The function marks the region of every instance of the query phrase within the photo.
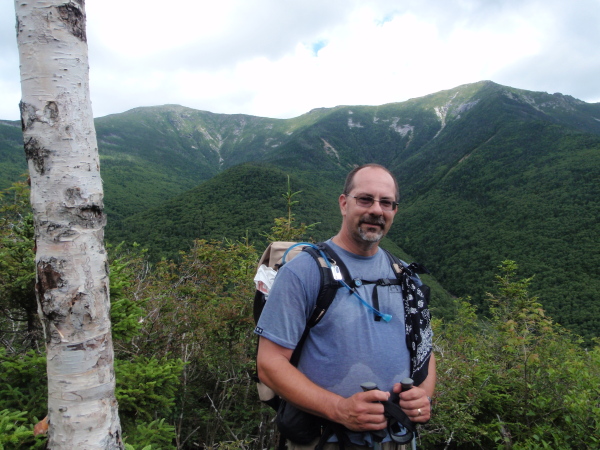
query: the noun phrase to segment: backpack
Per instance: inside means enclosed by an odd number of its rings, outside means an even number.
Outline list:
[[[255,281],[257,288],[254,299],[253,312],[256,326],[268,297],[269,289],[280,267],[303,251],[309,253],[316,262],[320,270],[320,288],[315,307],[312,314],[307,321],[304,331],[290,359],[291,364],[297,366],[304,343],[312,327],[316,326],[324,316],[336,295],[338,289],[345,287],[351,292],[356,287],[362,284],[374,284],[378,286],[401,285],[405,304],[405,310],[411,313],[405,313],[407,334],[407,344],[411,357],[411,372],[420,371],[419,376],[415,380],[415,385],[419,385],[426,377],[429,357],[425,358],[418,348],[423,338],[418,330],[429,326],[430,318],[427,307],[429,302],[429,288],[421,282],[418,273],[430,273],[421,265],[415,262],[409,265],[383,248],[396,275],[396,279],[363,280],[351,278],[345,265],[329,245],[323,242],[316,244],[304,242],[278,242],[270,243],[259,261]],[[255,378],[260,400],[277,411],[280,407],[282,400],[276,393],[259,380],[257,374]],[[368,304],[354,292],[361,302],[375,313],[375,319],[388,321],[392,318],[378,312],[377,289],[375,288],[373,296],[373,306]]]
[[[320,269],[320,286],[319,293],[313,314],[308,320],[303,334],[294,351],[290,360],[293,365],[297,366],[301,350],[311,328],[321,320],[335,296],[341,285],[338,280],[334,279],[332,271],[329,267],[330,263],[326,254],[322,253],[314,244],[302,242],[290,242],[279,241],[269,244],[258,263],[257,273],[254,279],[257,287],[253,305],[253,314],[256,326],[268,297],[268,293],[276,274],[280,267],[303,251],[309,253],[316,261]],[[277,411],[282,401],[277,394],[263,383],[255,376],[260,400]]]

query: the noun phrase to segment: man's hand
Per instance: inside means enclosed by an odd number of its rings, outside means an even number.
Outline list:
[[[370,391],[357,393],[348,398],[340,398],[336,405],[336,416],[335,421],[354,431],[368,431],[384,429],[387,425],[387,420],[384,415],[384,406],[379,402],[387,400],[390,394],[386,392],[378,390],[372,390]]]
[[[400,399],[399,404],[404,413],[408,416],[411,421],[417,423],[424,423],[429,421],[431,417],[431,405],[425,390],[419,387],[414,387],[408,390],[402,391],[400,383],[396,383],[394,386],[394,392],[400,394]]]

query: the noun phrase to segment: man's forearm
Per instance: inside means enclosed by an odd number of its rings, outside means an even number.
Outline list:
[[[324,389],[314,383],[289,362],[290,355],[280,349],[276,349],[275,344],[264,338],[261,338],[257,360],[257,367],[260,380],[272,389],[285,400],[308,412],[334,421],[335,411],[334,405],[342,398],[338,395]]]
[[[436,371],[436,361],[435,356],[432,352],[429,362],[428,371],[428,375],[425,380],[421,383],[420,387],[427,392],[427,396],[432,397],[434,392],[437,378]]]
[[[355,431],[367,431],[381,429],[386,426],[383,406],[380,402],[385,400],[389,397],[389,393],[381,391],[360,392],[348,398],[342,397],[315,384],[289,362],[292,351],[281,347],[265,338],[260,337],[259,348],[257,362],[258,375],[262,382],[278,393],[281,397],[305,411],[343,425]]]

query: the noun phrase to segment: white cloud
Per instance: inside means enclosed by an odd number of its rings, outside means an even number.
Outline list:
[[[87,0],[91,95],[96,117],[137,107],[172,103],[220,113],[240,113],[283,118],[296,116],[318,107],[329,107],[341,104],[379,104],[395,102],[486,79],[519,88],[568,94],[590,102],[600,101],[600,84],[596,81],[599,70],[600,11],[598,0],[580,0],[568,3],[561,0],[355,0],[292,0],[285,2],[278,0],[182,0],[170,6],[156,0]],[[18,119],[19,76],[12,1],[0,3],[0,118]]]

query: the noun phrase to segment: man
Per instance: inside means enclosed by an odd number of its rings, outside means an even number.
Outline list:
[[[388,398],[390,389],[400,392],[399,380],[410,375],[410,358],[406,343],[404,307],[399,286],[377,287],[379,311],[393,316],[389,322],[376,320],[371,307],[367,308],[343,289],[339,290],[332,304],[320,323],[311,330],[303,347],[298,369],[290,363],[290,358],[315,304],[319,288],[319,273],[313,258],[303,252],[280,269],[257,327],[261,334],[257,359],[259,378],[287,401],[302,410],[342,425],[349,430],[348,437],[356,449],[371,448],[374,442],[369,431],[387,429],[382,402]],[[350,171],[339,202],[342,218],[341,230],[328,243],[343,261],[354,279],[372,280],[395,277],[387,256],[379,248],[379,242],[389,230],[397,211],[398,185],[392,174],[382,166],[369,164]],[[428,375],[418,386],[400,393],[400,408],[415,423],[429,421],[431,413],[431,398],[435,385],[435,360],[432,353],[428,363]],[[373,287],[360,286],[356,291],[367,301],[372,300]],[[381,390],[362,392],[360,383],[375,382]],[[315,449],[316,442],[306,446],[289,443],[292,450]],[[394,442],[383,442],[383,449],[396,449]],[[338,449],[337,444],[328,444],[325,448]]]

